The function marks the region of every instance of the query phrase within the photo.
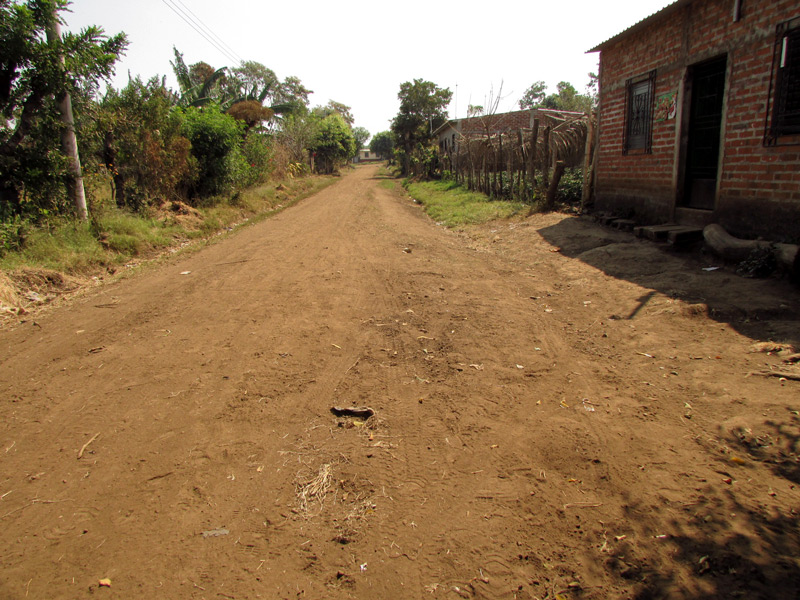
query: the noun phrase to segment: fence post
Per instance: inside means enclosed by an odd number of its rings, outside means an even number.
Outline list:
[[[554,205],[558,187],[560,180],[563,175],[565,169],[565,165],[563,161],[557,161],[554,170],[552,179],[547,190],[546,199],[544,207],[547,210],[552,209]]]
[[[536,186],[536,164],[538,140],[539,128],[540,122],[538,118],[535,118],[533,125],[530,154],[530,182],[532,191],[535,192]]]
[[[588,116],[587,125],[587,134],[583,170],[583,179],[581,205],[581,212],[584,212],[591,198],[593,180],[594,160],[595,115],[590,112]]]
[[[545,189],[549,188],[550,152],[550,134],[551,130],[550,126],[546,126],[543,133],[543,150],[544,154],[543,165],[543,176],[542,174],[543,186]]]

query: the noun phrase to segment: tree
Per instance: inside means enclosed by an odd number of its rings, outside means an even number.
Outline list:
[[[599,97],[599,78],[597,74],[593,72],[588,72],[589,81],[586,87],[586,95],[590,98],[591,102],[591,106],[593,110],[597,108]]]
[[[354,118],[351,112],[351,107],[345,105],[345,104],[332,100],[331,99],[325,107],[315,107],[313,113],[323,119],[331,115],[337,114],[340,115],[348,126],[348,127],[352,127],[354,123]]]
[[[256,127],[262,122],[267,121],[273,117],[274,113],[270,108],[264,106],[256,100],[246,100],[233,104],[227,111],[228,114],[241,121],[245,124],[245,133]]]
[[[545,108],[559,110],[581,112],[591,112],[595,102],[591,95],[579,94],[571,83],[563,81],[557,84],[555,93],[547,95],[544,81],[539,81],[530,86],[519,103],[521,109],[537,108]],[[590,73],[590,86],[592,75]]]
[[[238,66],[230,70],[230,76],[226,81],[226,96],[239,99],[256,100],[261,103],[272,104],[280,87],[280,82],[275,72],[264,65],[255,61],[244,61]]]
[[[557,85],[557,93],[548,95],[544,102],[545,107],[568,111],[587,112],[591,110],[591,99],[587,96],[579,94],[573,85],[568,82],[561,81]]]
[[[277,116],[284,116],[305,110],[308,101],[307,97],[311,92],[304,87],[297,77],[289,77],[282,84],[274,71],[255,61],[244,61],[241,65],[230,70],[229,75],[226,79],[224,89],[223,107],[228,109],[242,102],[250,103],[247,109],[252,118],[256,116],[254,112],[256,102],[272,113],[260,121],[268,121]],[[241,107],[238,114],[242,114],[245,108]],[[261,113],[266,116],[266,111]]]
[[[432,132],[447,120],[446,109],[452,99],[452,92],[446,88],[440,88],[434,83],[420,79],[401,84],[398,96],[400,100],[400,110],[392,122],[391,130],[395,135],[398,148],[401,154],[403,172],[409,174],[412,163],[419,166],[418,171],[430,170],[429,157],[432,155],[428,148],[433,137]]]
[[[313,92],[305,87],[299,78],[294,76],[287,76],[284,80],[279,91],[277,99],[281,103],[294,105],[293,115],[302,111],[306,111],[309,103],[309,95]]]
[[[340,114],[333,114],[324,118],[320,124],[311,147],[316,155],[318,172],[329,174],[334,172],[356,153],[354,138],[349,126]]]
[[[319,122],[316,118],[306,114],[292,114],[283,119],[277,134],[277,138],[280,144],[288,151],[291,162],[300,163],[304,163],[308,156],[308,150],[313,144],[319,126]]]
[[[68,197],[75,210],[77,218],[82,221],[88,221],[88,212],[82,171],[76,133],[72,97],[69,90],[64,90],[55,96],[57,109],[60,117],[61,129],[60,134],[62,151],[67,161],[65,176],[65,180]],[[53,47],[58,58],[58,66],[62,69],[61,78],[64,74],[66,62],[61,45],[62,37],[60,24],[54,11],[51,20],[47,28],[47,43]]]
[[[89,128],[95,143],[90,147],[112,177],[112,196],[119,207],[140,209],[152,198],[157,197],[173,199],[180,195],[179,189],[189,181],[192,168],[189,140],[181,134],[182,112],[173,109],[173,97],[163,81],[155,77],[145,83],[138,77],[129,81],[126,87],[119,91],[109,88],[99,105],[97,117]]]
[[[352,133],[355,141],[356,147],[356,153],[360,150],[366,146],[366,142],[370,139],[370,133],[366,128],[360,127],[352,128]]]
[[[66,173],[67,162],[59,148],[58,138],[63,127],[58,118],[57,100],[70,93],[73,98],[90,98],[95,92],[101,79],[107,79],[113,72],[114,64],[128,45],[123,33],[107,38],[100,27],[88,27],[77,34],[67,33],[47,39],[46,32],[60,11],[66,10],[68,0],[29,0],[23,3],[12,0],[0,0],[0,112],[3,126],[0,130],[0,213],[22,213],[21,189],[42,211],[54,207],[53,196],[57,182],[62,182]]]
[[[217,70],[206,62],[200,61],[189,66],[188,73],[189,80],[193,86],[201,86],[213,76]]]
[[[377,154],[382,158],[387,160],[391,158],[394,150],[394,137],[390,131],[385,131],[375,134],[370,143],[370,151]]]
[[[190,68],[186,66],[183,56],[176,47],[173,47],[176,62],[170,62],[179,85],[180,93],[178,101],[178,107],[199,107],[207,105],[213,102],[224,103],[222,81],[226,74],[226,66],[216,70],[206,63],[195,63]]]
[[[522,98],[519,102],[520,109],[528,109],[540,106],[544,101],[546,94],[546,86],[545,82],[540,80],[532,84],[525,92]]]

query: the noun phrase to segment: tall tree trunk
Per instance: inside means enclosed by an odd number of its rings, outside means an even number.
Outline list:
[[[62,149],[67,157],[69,162],[68,166],[67,189],[68,195],[75,206],[78,218],[83,221],[88,220],[88,214],[79,155],[72,108],[71,95],[65,91],[60,97],[56,98],[63,125],[61,136]],[[47,39],[51,45],[60,44],[61,38],[60,26],[55,12],[47,32]],[[63,69],[65,62],[62,54],[60,58]]]

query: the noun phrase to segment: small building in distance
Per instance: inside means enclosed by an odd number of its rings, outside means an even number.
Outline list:
[[[800,242],[800,4],[795,0],[679,0],[588,51],[600,53],[598,124],[595,181],[595,203],[598,210],[633,218],[644,225],[671,222],[699,226],[717,222],[734,235]]]
[[[356,156],[353,160],[354,163],[377,162],[383,160],[377,153],[371,151],[367,148],[359,150]]]

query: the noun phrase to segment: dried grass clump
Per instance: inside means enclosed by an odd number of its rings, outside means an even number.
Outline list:
[[[299,509],[301,513],[308,515],[312,506],[316,504],[322,505],[326,495],[331,486],[332,478],[332,463],[326,463],[321,465],[316,475],[303,483],[298,484],[297,489],[297,493]]]

